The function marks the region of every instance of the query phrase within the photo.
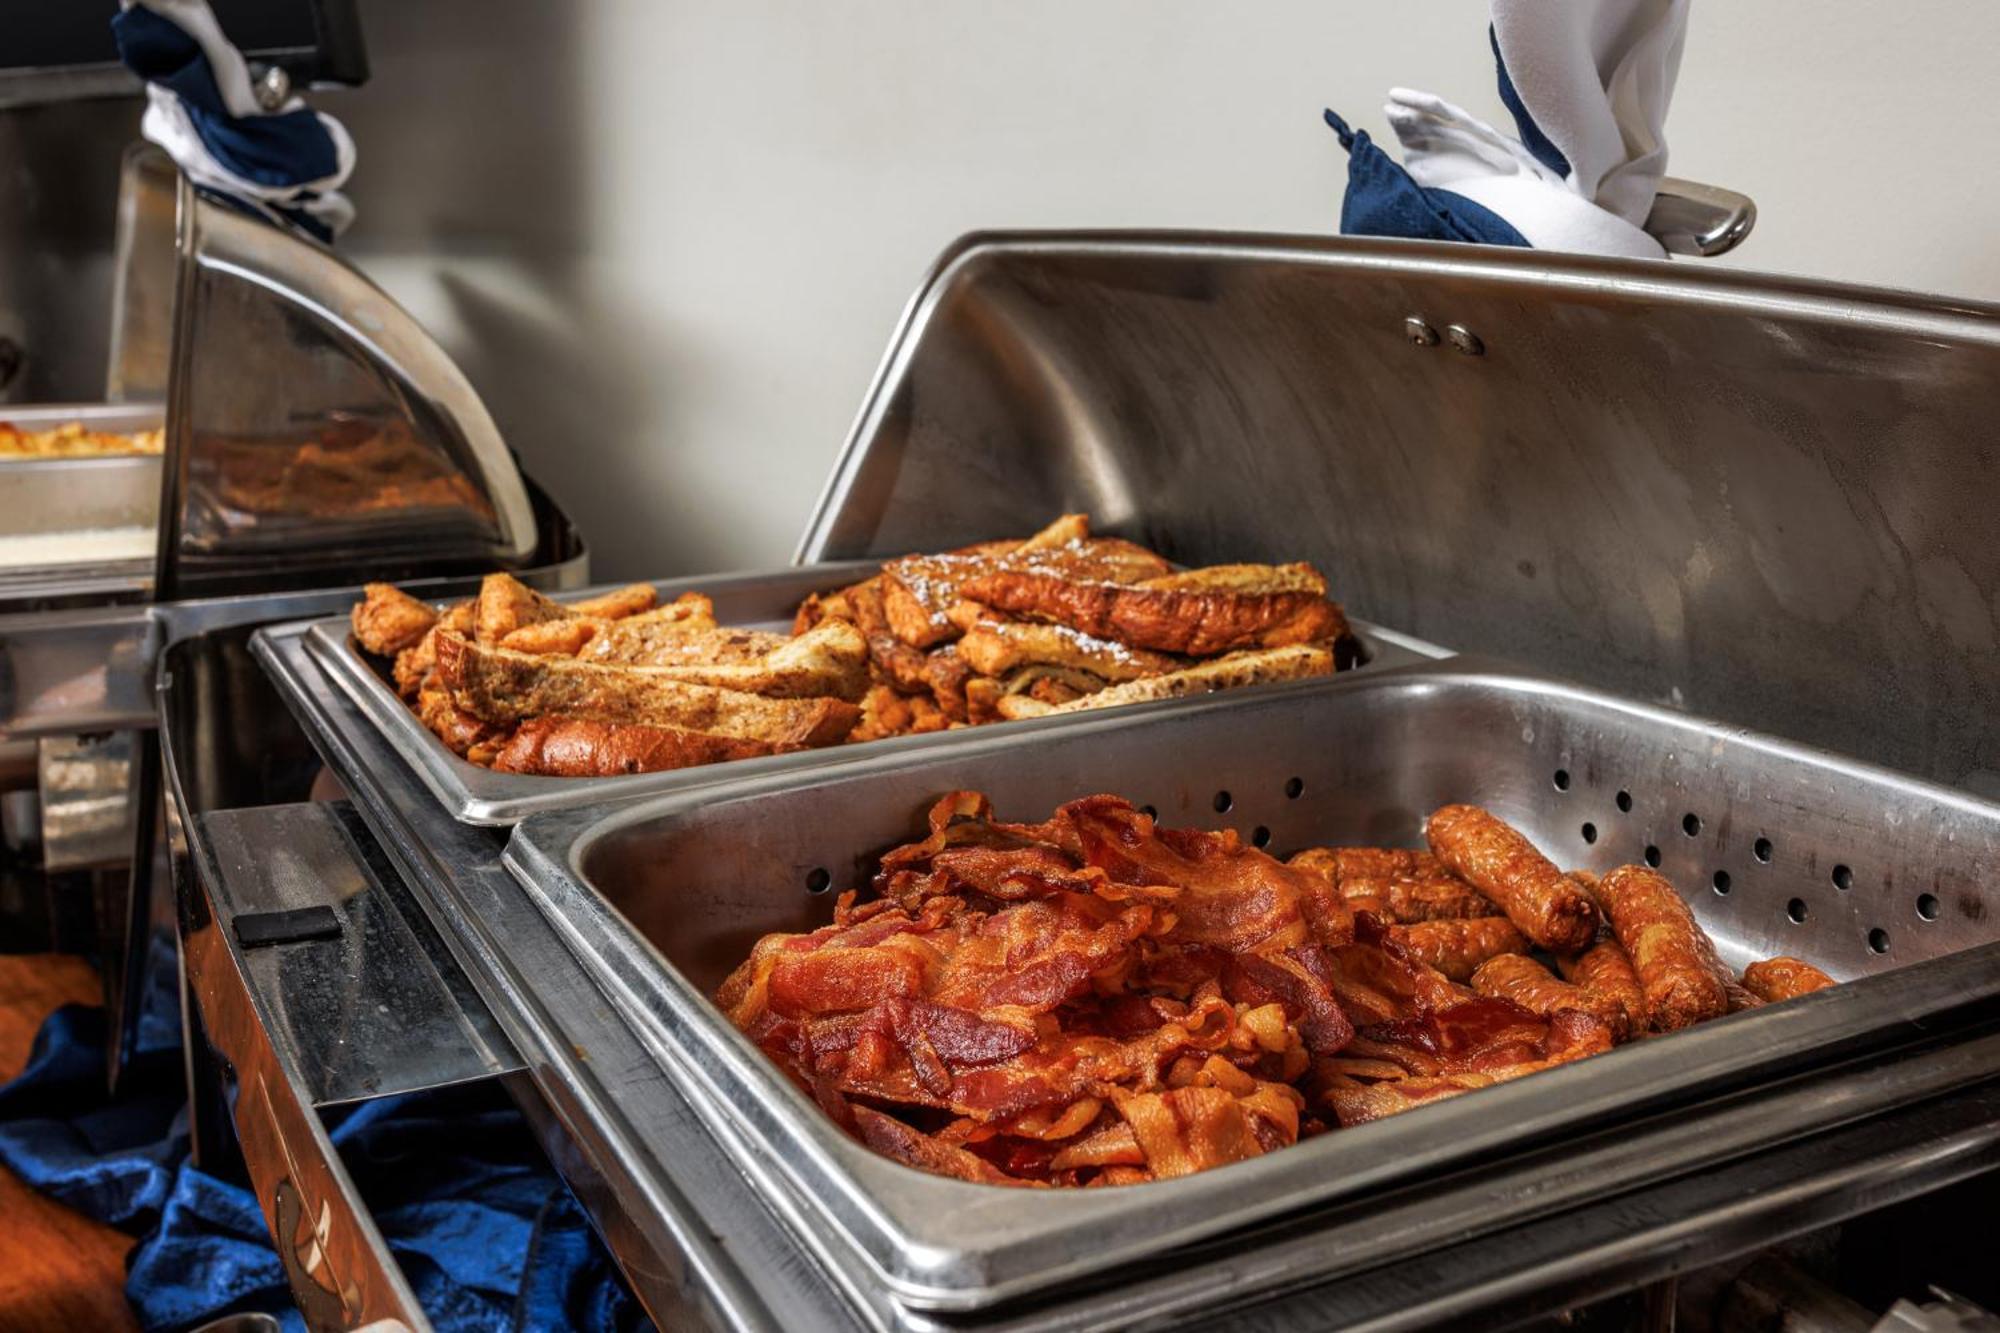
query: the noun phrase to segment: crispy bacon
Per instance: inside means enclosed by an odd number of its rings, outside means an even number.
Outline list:
[[[1357,1124],[1611,1049],[1614,1034],[1594,1002],[1595,973],[1560,983],[1523,952],[1501,952],[1476,993],[1432,966],[1434,935],[1496,937],[1480,948],[1526,950],[1519,932],[1424,852],[1325,848],[1284,865],[1230,833],[1166,828],[1118,797],[1092,796],[1065,805],[1039,825],[999,822],[983,795],[954,791],[931,807],[926,836],[882,855],[870,895],[842,892],[829,924],[806,934],[765,936],[715,995],[728,1017],[840,1125],[878,1152],[921,1170],[984,1184],[1095,1187],[1171,1178],[1269,1153],[1331,1127]],[[1342,890],[1364,880],[1398,889],[1434,883],[1451,910],[1401,922],[1402,910],[1360,910]],[[1499,984],[1510,969],[1543,983],[1541,990]]]

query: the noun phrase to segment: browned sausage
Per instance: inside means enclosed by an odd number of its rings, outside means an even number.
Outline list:
[[[1511,1000],[1536,1014],[1545,1016],[1559,1009],[1571,1009],[1588,1012],[1588,1003],[1581,989],[1557,978],[1538,962],[1523,954],[1511,953],[1496,956],[1481,964],[1472,975],[1470,985],[1480,995]]]
[[[1404,947],[1415,958],[1436,969],[1452,981],[1465,982],[1480,965],[1500,954],[1525,952],[1529,943],[1505,917],[1489,917],[1476,919],[1438,920],[1390,927],[1389,937]]]
[[[1794,957],[1780,956],[1750,964],[1743,974],[1742,985],[1761,1001],[1776,1003],[1835,985],[1833,979],[1812,965]]]
[[[1553,952],[1575,952],[1588,948],[1598,931],[1598,910],[1588,893],[1567,877],[1533,847],[1524,836],[1488,812],[1475,806],[1453,805],[1436,811],[1427,822],[1427,837],[1442,863],[1502,910],[1530,941]]]
[[[1597,890],[1618,940],[1630,958],[1644,994],[1649,1025],[1656,1031],[1675,1030],[1728,1013],[1727,974],[1720,964],[1712,944],[1672,885],[1657,873],[1643,866],[1625,865],[1605,874]]]
[[[1394,881],[1388,886],[1387,901],[1397,920],[1406,923],[1451,919],[1487,918],[1501,915],[1499,907],[1464,881],[1447,872],[1433,876]]]
[[[1762,1006],[1765,1001],[1738,981],[1730,981],[1724,986],[1728,996],[1729,1012],[1734,1013]]]
[[[1461,879],[1444,868],[1432,853],[1408,849],[1322,848],[1305,849],[1291,857],[1288,864],[1311,873],[1334,887],[1352,910],[1371,910],[1385,919],[1406,924],[1430,920],[1486,917],[1500,914],[1499,908]]]
[[[1621,1042],[1644,1032],[1647,1026],[1647,1009],[1639,979],[1628,956],[1615,938],[1607,935],[1581,954],[1561,956],[1558,960],[1558,967],[1563,977],[1584,992],[1590,999],[1590,1011],[1599,1015],[1612,1028],[1615,1039]]]

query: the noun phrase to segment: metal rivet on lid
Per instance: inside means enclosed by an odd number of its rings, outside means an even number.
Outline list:
[[[1439,341],[1439,335],[1435,328],[1419,316],[1407,317],[1404,323],[1405,334],[1412,344],[1421,347],[1435,346]]]
[[[1473,356],[1483,355],[1485,349],[1482,341],[1468,329],[1461,325],[1453,324],[1446,329],[1446,336],[1453,348],[1464,355]]]

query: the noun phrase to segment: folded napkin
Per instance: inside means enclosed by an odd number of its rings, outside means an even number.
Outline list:
[[[566,1188],[550,1169],[530,1129],[497,1084],[483,1082],[421,1094],[380,1099],[324,1116],[343,1161],[431,1322],[442,1333],[516,1333],[564,1330],[623,1333],[652,1328]],[[198,1170],[189,1163],[180,1053],[172,1041],[146,1040],[123,1076],[117,1101],[104,1096],[105,1016],[99,1008],[68,1005],[44,1021],[24,1073],[0,1089],[0,1163],[40,1191],[86,1215],[142,1237],[130,1256],[126,1295],[145,1330],[183,1330],[233,1312],[262,1311],[278,1315],[288,1330],[304,1330],[254,1194],[244,1184]]]
[[[1341,229],[1346,234],[1422,237],[1638,257],[1663,257],[1665,249],[1642,229],[1665,171],[1667,155],[1663,129],[1684,45],[1688,0],[1492,0],[1489,36],[1495,54],[1500,97],[1516,124],[1510,135],[1435,94],[1396,88],[1384,111],[1404,153],[1401,165],[1329,110],[1325,116],[1351,155]]]
[[[225,194],[321,240],[329,241],[354,220],[353,206],[339,190],[353,170],[356,149],[339,121],[311,110],[295,95],[268,110],[258,102],[243,55],[226,39],[206,0],[122,0],[124,8],[110,21],[123,63],[147,81],[148,105],[141,122],[141,134],[166,150],[197,185]]]

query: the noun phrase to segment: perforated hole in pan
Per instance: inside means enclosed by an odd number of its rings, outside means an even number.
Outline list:
[[[1868,892],[1865,844],[1814,849],[1787,843],[1779,830],[1742,826],[1720,808],[1705,808],[1675,786],[1647,782],[1647,774],[1606,772],[1597,764],[1567,757],[1542,768],[1541,789],[1551,808],[1549,824],[1568,831],[1567,838],[1536,837],[1543,849],[1566,867],[1602,871],[1626,863],[1654,866],[1678,888],[1738,967],[1753,957],[1792,951],[1837,969],[1874,970],[1895,961],[1898,931],[1921,930],[1938,921],[1943,909],[1936,893]],[[1206,786],[1195,780],[1170,796],[1140,792],[1142,808],[1165,823],[1236,829],[1246,841],[1283,857],[1305,846],[1369,840],[1329,826],[1314,800],[1325,788],[1299,772],[1231,774]],[[1385,832],[1383,842],[1411,841]]]
[[[1583,817],[1565,820],[1564,826],[1579,830],[1572,849],[1546,848],[1554,854],[1571,849],[1578,864],[1602,870],[1621,863],[1644,863],[1665,873],[1700,916],[1707,916],[1698,886],[1710,889],[1708,908],[1744,889],[1754,895],[1779,942],[1806,956],[1826,956],[1822,919],[1854,918],[1849,956],[1831,958],[1836,965],[1861,961],[1852,955],[1863,952],[1878,963],[1894,959],[1896,937],[1888,927],[1905,895],[1904,916],[1918,930],[1939,920],[1942,905],[1936,893],[1897,895],[1892,891],[1866,895],[1867,908],[1855,914],[1848,903],[1866,873],[1852,863],[1865,860],[1865,845],[1825,849],[1787,846],[1765,829],[1732,828],[1728,818],[1712,823],[1699,808],[1675,810],[1671,792],[1651,798],[1643,774],[1613,775],[1601,780],[1588,765],[1565,765],[1551,771],[1555,798]]]

